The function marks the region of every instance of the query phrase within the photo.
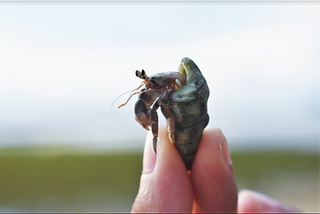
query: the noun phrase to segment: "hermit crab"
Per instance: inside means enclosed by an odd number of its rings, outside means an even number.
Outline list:
[[[145,71],[136,71],[136,76],[144,80],[141,84],[129,98],[126,103],[119,106],[119,108],[126,104],[133,95],[140,94],[134,109],[136,121],[140,123],[145,129],[149,130],[150,125],[153,136],[153,150],[155,154],[158,134],[158,117],[157,110],[159,106],[163,114],[166,119],[168,136],[170,140],[175,146],[179,152],[188,170],[190,169],[199,144],[203,135],[203,131],[209,121],[209,116],[207,112],[207,103],[209,95],[209,89],[205,79],[197,65],[189,58],[183,58],[180,64],[177,72],[173,72],[159,73],[148,77]],[[138,91],[143,86],[145,87]]]

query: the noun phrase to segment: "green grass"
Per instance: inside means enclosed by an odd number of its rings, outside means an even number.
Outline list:
[[[17,149],[15,156],[13,150],[5,150],[0,157],[0,169],[1,173],[0,180],[0,207],[7,207],[21,210],[31,210],[35,207],[48,206],[45,211],[51,210],[50,205],[54,209],[60,210],[59,206],[64,208],[76,200],[83,200],[82,204],[79,209],[85,209],[85,203],[94,203],[99,199],[101,203],[110,201],[116,198],[126,197],[133,200],[138,190],[139,180],[142,169],[142,154],[132,153],[90,154],[37,155],[27,154],[29,155],[22,155],[21,151]],[[114,206],[113,202],[107,206]],[[90,204],[87,206],[95,206]]]
[[[293,174],[299,176],[303,176],[307,175],[314,176],[319,176],[319,155],[304,153],[291,152],[279,151],[259,151],[257,152],[253,152],[235,153],[232,155],[232,159],[235,171],[235,176],[243,181],[250,181],[250,183],[258,182],[264,178],[275,177],[282,177],[289,176]]]
[[[25,150],[17,149],[8,149],[0,150],[0,211],[6,210],[13,211],[101,211],[129,211],[139,186],[139,180],[142,168],[142,153],[130,153],[126,152],[110,153],[50,153],[41,152],[49,149],[30,148]],[[300,193],[311,194],[319,198],[319,155],[268,151],[266,152],[232,152],[232,160],[239,189],[249,188],[264,192],[287,202],[292,202],[282,192],[290,191],[286,185],[295,186]],[[282,187],[287,188],[279,193]],[[297,207],[304,208],[302,204]],[[62,151],[58,149],[54,151]]]

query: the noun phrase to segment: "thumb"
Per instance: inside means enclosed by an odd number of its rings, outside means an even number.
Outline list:
[[[153,155],[151,146],[153,137],[151,133],[148,134],[145,147],[143,161],[143,171],[141,177],[139,191],[132,208],[132,212],[191,212],[193,198],[191,182],[185,166],[178,152],[173,144],[169,140],[164,126],[160,126],[159,135],[157,145],[157,155]]]

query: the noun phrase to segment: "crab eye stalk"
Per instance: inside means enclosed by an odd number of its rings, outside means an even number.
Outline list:
[[[136,70],[136,76],[142,79],[147,80],[148,80],[148,77],[143,69],[142,69],[141,73],[139,70]]]

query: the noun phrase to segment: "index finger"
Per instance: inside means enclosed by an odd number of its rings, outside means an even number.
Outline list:
[[[164,126],[161,126],[159,130],[159,136],[157,144],[157,155],[152,154],[152,150],[151,148],[153,136],[149,133],[146,140],[143,162],[143,172],[141,176],[139,191],[132,208],[132,212],[172,212],[182,212],[184,213],[191,212],[193,199],[191,182],[183,161],[175,147],[168,138],[166,130]]]

